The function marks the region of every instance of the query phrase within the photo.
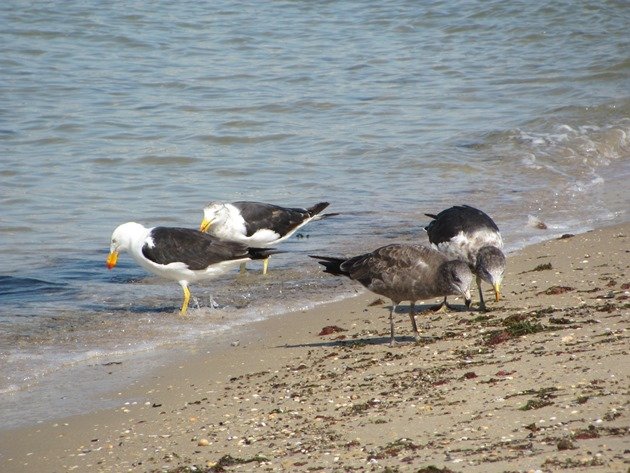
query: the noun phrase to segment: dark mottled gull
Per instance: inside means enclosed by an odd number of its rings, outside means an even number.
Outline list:
[[[468,263],[471,269],[475,273],[480,299],[480,310],[486,310],[481,287],[481,280],[485,281],[493,286],[496,301],[500,300],[500,290],[506,265],[506,258],[502,251],[503,247],[502,237],[496,224],[487,214],[482,211],[467,205],[450,207],[436,215],[425,214],[433,219],[425,229],[428,233],[429,241],[439,250],[451,258],[456,258]]]
[[[320,213],[330,204],[326,202],[320,202],[309,208],[290,208],[259,202],[240,201],[231,203],[217,202],[211,202],[204,209],[204,216],[200,227],[200,231],[209,233],[224,240],[236,241],[257,247],[265,247],[276,244],[287,239],[303,226],[313,220],[324,217]],[[267,274],[268,258],[263,261],[263,274]]]
[[[324,266],[327,273],[346,276],[360,283],[371,291],[392,299],[392,305],[389,317],[390,323],[391,345],[395,345],[393,315],[397,305],[406,300],[411,301],[410,318],[415,338],[420,339],[415,319],[415,301],[450,295],[463,295],[468,306],[470,299],[469,287],[472,281],[472,273],[466,264],[460,260],[449,261],[445,255],[434,249],[423,245],[391,244],[377,249],[372,252],[349,258],[342,258],[319,256],[310,256]]]
[[[242,243],[225,241],[193,229],[170,227],[162,227],[146,228],[142,225],[134,222],[128,222],[117,227],[112,234],[109,256],[106,265],[110,270],[116,265],[119,251],[128,251],[136,262],[149,272],[167,279],[177,281],[183,289],[184,297],[180,313],[185,316],[190,298],[189,283],[212,278],[224,272],[232,265],[254,259],[268,258],[275,250],[269,249],[249,248]]]

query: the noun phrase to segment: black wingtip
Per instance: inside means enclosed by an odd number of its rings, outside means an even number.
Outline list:
[[[331,204],[328,202],[320,202],[311,207],[307,209],[308,213],[312,216],[314,216],[320,213]]]
[[[249,257],[253,260],[265,259],[274,254],[284,253],[284,251],[278,250],[274,248],[252,248],[248,248],[248,253]]]
[[[310,255],[308,256],[319,261],[317,262],[323,266],[324,266],[324,272],[334,275],[343,275],[347,276],[348,274],[341,269],[341,265],[346,260],[342,258],[322,256]]]

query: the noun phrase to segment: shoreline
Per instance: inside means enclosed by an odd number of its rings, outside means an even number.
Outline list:
[[[354,470],[435,466],[455,471],[556,470],[572,467],[593,471],[627,471],[630,458],[622,446],[628,439],[628,392],[627,317],[630,313],[628,278],[630,221],[563,239],[549,240],[526,247],[508,255],[508,268],[504,284],[505,300],[489,303],[489,313],[466,312],[420,315],[417,322],[437,340],[413,344],[405,313],[396,318],[397,339],[409,342],[395,348],[388,347],[387,301],[375,304],[381,298],[358,287],[358,296],[252,323],[213,347],[199,341],[187,359],[184,352],[119,392],[108,395],[117,407],[0,432],[0,470],[5,471],[175,471],[177,467],[222,468],[231,471],[265,470],[269,471]],[[327,335],[318,335],[326,325],[344,330]],[[247,463],[227,467],[226,455]]]

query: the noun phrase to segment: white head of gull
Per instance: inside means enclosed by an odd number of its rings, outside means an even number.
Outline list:
[[[506,266],[506,260],[503,250],[503,241],[497,225],[486,213],[468,205],[450,207],[437,214],[425,214],[433,219],[425,228],[431,243],[450,258],[456,258],[468,263],[471,269],[475,273],[480,299],[480,310],[486,310],[481,287],[482,280],[492,285],[495,293],[495,301],[499,301],[501,286]]]
[[[466,263],[458,260],[449,261],[445,255],[434,249],[423,245],[391,244],[377,249],[372,252],[349,258],[342,258],[319,256],[310,256],[324,266],[327,273],[345,276],[360,283],[372,292],[390,298],[392,302],[389,316],[390,326],[390,345],[395,345],[393,315],[398,304],[405,300],[410,300],[410,318],[415,339],[420,339],[415,319],[415,301],[450,295],[464,296],[467,307],[470,302],[470,285],[472,281],[472,274]]]
[[[231,266],[253,259],[263,259],[274,253],[273,249],[248,248],[245,244],[220,240],[213,236],[192,229],[173,227],[159,227],[147,228],[137,222],[127,222],[117,227],[112,234],[109,254],[106,263],[108,269],[112,269],[116,264],[120,252],[127,251],[139,265],[149,272],[166,279],[177,281],[183,289],[184,297],[180,312],[182,316],[186,314],[190,298],[189,283],[213,278],[223,273]]]
[[[267,203],[244,201],[229,203],[215,201],[208,204],[203,211],[204,215],[199,230],[225,240],[241,242],[251,246],[264,247],[282,242],[294,234],[297,230],[311,221],[333,214],[321,215],[321,212],[330,204],[326,202],[321,202],[309,208],[283,207]],[[268,258],[263,263],[263,274],[267,274]]]

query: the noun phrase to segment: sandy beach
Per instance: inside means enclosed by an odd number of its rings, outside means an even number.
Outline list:
[[[134,382],[126,391],[110,393],[112,398],[121,400],[116,408],[0,432],[0,472],[294,471],[549,472],[555,471],[626,472],[630,467],[630,428],[628,410],[630,375],[628,324],[630,312],[630,223],[536,244],[509,256],[501,301],[495,303],[487,292],[489,311],[463,310],[440,314],[428,311],[418,316],[419,327],[430,339],[414,343],[405,304],[395,323],[399,346],[389,347],[388,302],[356,286],[357,297],[259,322],[224,340],[223,346],[199,347],[195,354],[157,368],[149,377]],[[118,368],[103,363],[103,376]]]

